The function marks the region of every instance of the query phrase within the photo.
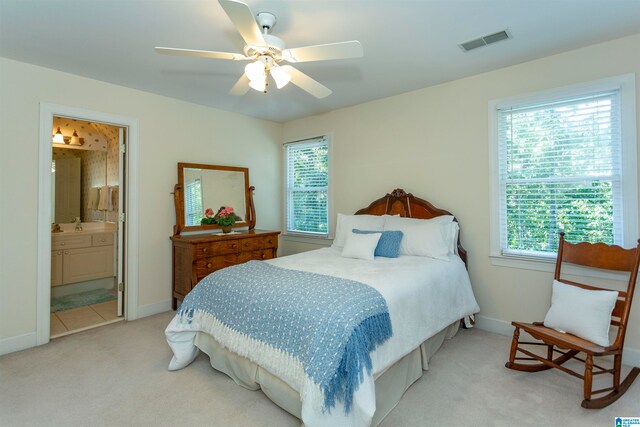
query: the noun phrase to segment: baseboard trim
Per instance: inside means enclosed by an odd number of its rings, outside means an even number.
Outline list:
[[[476,321],[475,326],[479,329],[505,336],[512,336],[514,328],[511,324],[511,322],[480,315],[475,315]],[[623,364],[629,366],[640,366],[640,349],[631,348],[627,346],[624,350],[623,355]]]
[[[500,335],[511,336],[513,335],[513,327],[510,322],[485,316],[479,315],[475,315],[476,321],[475,326],[479,329],[498,334]]]
[[[24,350],[36,346],[37,342],[36,333],[34,332],[25,334],[0,340],[0,355],[11,353],[18,351]]]
[[[138,306],[137,313],[137,317],[138,319],[149,316],[157,314],[171,310],[171,300],[165,300],[167,301],[162,301],[155,303],[145,305],[141,306]]]

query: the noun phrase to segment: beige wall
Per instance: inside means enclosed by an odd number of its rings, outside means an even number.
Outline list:
[[[628,73],[640,74],[640,34],[614,41],[577,50],[420,90],[286,123],[284,127],[284,140],[294,140],[301,136],[333,132],[333,201],[332,216],[339,212],[351,213],[395,188],[399,187],[450,211],[460,219],[462,243],[469,251],[469,266],[473,287],[479,303],[484,327],[505,331],[511,320],[542,320],[550,302],[551,273],[492,266],[489,257],[489,182],[488,101]],[[640,350],[640,296],[636,298],[626,345]],[[283,241],[283,254],[304,249],[304,244]],[[635,350],[634,356],[639,359],[640,352]]]
[[[139,307],[163,306],[170,298],[171,280],[171,244],[169,240],[175,218],[172,191],[177,178],[177,161],[249,167],[251,184],[256,186],[255,200],[258,228],[280,229],[282,211],[280,178],[282,125],[201,106],[10,60],[0,58],[0,204],[0,344],[35,333],[36,324],[36,259],[37,237],[39,102],[60,104],[135,118],[139,124]]]
[[[50,102],[133,117],[139,120],[140,156],[140,211],[139,306],[166,302],[170,297],[171,255],[169,237],[174,220],[171,192],[176,179],[176,162],[212,163],[250,167],[251,184],[257,187],[255,198],[259,228],[280,229],[282,213],[281,142],[330,132],[332,136],[333,186],[332,214],[353,212],[398,186],[453,212],[461,221],[463,245],[468,249],[471,278],[485,325],[497,329],[508,326],[510,319],[541,319],[549,306],[551,273],[492,266],[489,256],[488,100],[492,100],[627,73],[640,73],[640,34],[617,40],[472,77],[280,125],[267,122],[0,58],[0,195],[0,340],[35,332],[36,270],[36,232],[39,102]],[[628,347],[640,349],[640,302],[636,300],[627,341]],[[282,253],[287,254],[319,246],[298,241],[282,241]]]

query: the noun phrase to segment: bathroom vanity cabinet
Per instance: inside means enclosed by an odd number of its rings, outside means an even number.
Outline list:
[[[108,277],[115,276],[114,259],[114,232],[71,232],[62,234],[52,234],[51,286],[55,286]]]

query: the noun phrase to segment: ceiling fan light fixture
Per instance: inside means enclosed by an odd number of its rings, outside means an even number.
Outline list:
[[[254,89],[261,92],[265,92],[266,86],[266,79],[262,78],[263,79],[258,79],[252,80],[249,82],[249,86]]]
[[[266,75],[265,68],[265,64],[260,61],[256,61],[249,64],[245,66],[245,73],[248,78],[252,81],[256,80],[257,81],[261,80],[264,81]]]
[[[282,88],[289,83],[291,79],[291,75],[289,71],[284,67],[278,67],[280,66],[271,68],[270,73],[274,80],[278,89]]]

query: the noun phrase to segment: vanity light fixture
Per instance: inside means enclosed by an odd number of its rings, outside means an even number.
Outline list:
[[[65,143],[63,133],[62,135],[61,131],[59,126],[57,129],[57,131],[53,137],[53,143]]]
[[[70,140],[71,144],[77,145],[81,145],[79,136],[78,135],[75,129],[72,135]]]

